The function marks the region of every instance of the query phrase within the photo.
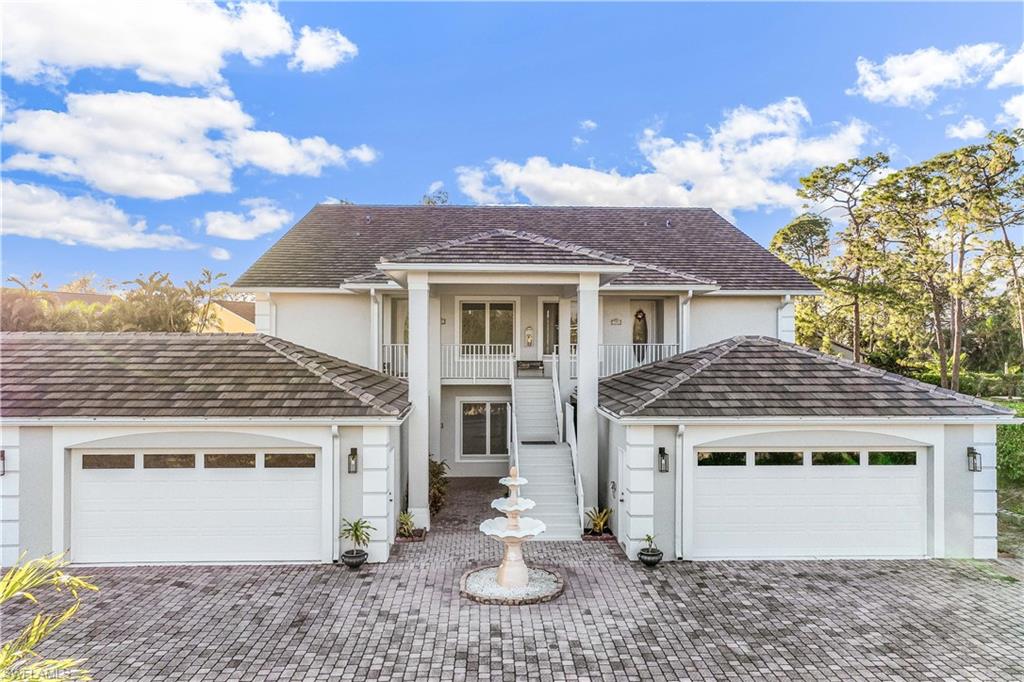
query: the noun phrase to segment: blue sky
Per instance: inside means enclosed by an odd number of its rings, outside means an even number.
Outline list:
[[[84,272],[119,280],[160,269],[184,280],[206,266],[237,276],[316,202],[340,198],[359,203],[414,203],[440,182],[455,204],[496,202],[713,205],[763,244],[799,208],[792,191],[800,174],[817,164],[887,150],[899,166],[978,139],[984,130],[1024,124],[1022,33],[1022,4],[875,4],[435,5],[298,3],[182,9],[150,4],[144,13],[83,3],[56,10],[46,5],[4,6],[4,226],[2,262],[4,277],[43,271],[52,287]]]

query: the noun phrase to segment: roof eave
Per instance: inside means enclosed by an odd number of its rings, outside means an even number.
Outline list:
[[[632,425],[704,425],[733,424],[740,422],[744,425],[788,425],[852,423],[863,424],[878,423],[891,424],[1024,424],[1024,419],[1009,415],[944,415],[922,416],[893,415],[863,416],[824,416],[818,415],[796,416],[745,416],[715,417],[659,416],[629,415],[618,414],[606,408],[599,407],[597,411],[602,416],[614,422]]]
[[[142,424],[155,424],[163,426],[218,425],[232,425],[251,424],[263,426],[286,425],[330,425],[334,424],[347,425],[399,425],[404,422],[411,410],[408,406],[401,412],[395,415],[288,417],[277,416],[273,417],[144,417],[118,416],[114,417],[80,416],[2,417],[5,426],[33,426],[48,425],[59,426],[63,425],[74,426],[90,425],[119,426],[132,426]]]

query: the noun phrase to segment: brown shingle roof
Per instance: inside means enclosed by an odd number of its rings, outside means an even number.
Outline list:
[[[277,338],[260,334],[84,333],[7,333],[0,334],[0,417],[8,417],[380,417],[402,416],[408,408],[407,383],[401,380]]]
[[[396,206],[371,206],[318,204],[261,257],[234,284],[239,287],[334,287],[372,273],[383,256],[401,251],[465,238],[495,230],[532,233],[690,277],[716,282],[722,289],[813,290],[812,284],[712,210],[696,208],[655,208]],[[642,283],[659,283],[655,269]],[[666,283],[679,284],[679,274],[664,277]]]
[[[772,338],[739,336],[599,380],[599,405],[616,416],[692,418],[711,417],[801,417],[1004,416],[1013,412],[983,401],[871,367],[840,359]]]

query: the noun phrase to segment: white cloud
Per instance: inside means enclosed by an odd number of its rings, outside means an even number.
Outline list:
[[[997,118],[997,122],[1001,124],[1013,127],[1024,127],[1024,93],[1021,93],[1002,103],[1003,111]]]
[[[227,56],[238,54],[254,65],[269,57],[295,53],[293,62],[305,71],[328,68],[355,55],[357,46],[335,30],[302,28],[300,40],[294,41],[291,26],[273,3],[245,2],[220,5],[208,0],[194,2],[117,0],[62,2],[49,1],[2,4],[4,31],[4,74],[20,81],[64,83],[73,71],[89,68],[132,69],[141,80],[190,87],[221,87],[224,83],[222,72]]]
[[[967,115],[959,123],[947,125],[945,131],[946,137],[954,139],[961,139],[963,140],[983,137],[988,130],[983,120]]]
[[[581,130],[586,131],[591,131],[595,130],[598,126],[596,122],[590,119],[584,119],[579,122],[579,126]]]
[[[935,99],[937,90],[944,88],[958,88],[975,82],[998,66],[1006,57],[1002,47],[994,42],[960,46],[949,53],[933,47],[926,48],[907,54],[890,55],[882,62],[877,64],[864,57],[858,57],[856,64],[858,78],[856,87],[847,90],[847,94],[860,94],[870,101],[898,106],[927,105]]]
[[[428,187],[426,192],[428,195],[433,194],[440,191],[444,188],[444,184],[442,180],[438,180],[431,183]]]
[[[373,148],[366,144],[362,144],[346,150],[346,157],[367,165],[371,164],[377,160],[379,153]]]
[[[637,144],[649,168],[631,175],[568,164],[559,165],[542,156],[531,157],[523,164],[505,160],[491,160],[486,167],[461,167],[456,169],[460,190],[477,204],[515,201],[521,197],[538,204],[710,206],[727,215],[736,210],[789,207],[795,209],[800,205],[791,176],[804,169],[846,160],[858,154],[869,133],[868,125],[856,119],[834,127],[830,133],[815,137],[805,135],[811,118],[802,101],[794,96],[755,110],[743,106],[726,113],[722,122],[703,139],[692,136],[679,140],[664,136],[652,128],[644,131]]]
[[[249,210],[245,213],[236,213],[224,211],[207,212],[204,217],[205,231],[208,235],[238,240],[250,240],[278,230],[292,220],[293,215],[268,198],[253,198],[239,202]]]
[[[332,68],[338,64],[355,58],[358,53],[358,47],[337,30],[325,28],[313,29],[308,26],[302,26],[300,33],[300,37],[292,59],[289,63],[289,68],[298,68],[304,72],[318,71]]]
[[[66,245],[84,244],[110,250],[149,248],[168,250],[195,249],[197,245],[176,234],[168,226],[162,226],[153,231],[149,230],[145,220],[131,218],[110,200],[100,200],[87,196],[67,197],[52,189],[30,184],[21,184],[5,179],[3,183],[2,221],[4,234],[53,240]]]
[[[988,88],[996,88],[1006,86],[1024,86],[1024,48],[1007,61],[993,76],[988,84]]]
[[[231,254],[228,250],[221,247],[211,247],[210,251],[210,255],[214,260],[223,261],[230,260]]]
[[[79,180],[110,194],[158,199],[171,199],[207,192],[231,192],[233,168],[250,165],[278,174],[319,175],[326,166],[345,166],[349,158],[364,162],[376,153],[364,144],[347,151],[319,137],[296,139],[277,132],[252,130],[254,122],[236,100],[219,97],[177,97],[138,92],[67,95],[65,112],[45,110],[15,110],[4,127],[4,144],[23,150],[10,156],[4,165],[7,170],[26,170]]]
[[[588,143],[588,140],[582,137],[578,136],[572,136],[572,142],[573,146],[577,148],[584,145]]]

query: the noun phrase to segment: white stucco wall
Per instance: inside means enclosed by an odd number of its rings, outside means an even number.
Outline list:
[[[370,299],[368,295],[317,294],[283,294],[275,293],[270,297],[271,306],[257,304],[257,330],[275,335],[286,340],[365,366],[372,366],[370,323]],[[265,309],[270,309],[266,316],[260,314]],[[271,320],[274,324],[269,328],[260,325],[269,325]]]
[[[778,338],[779,317],[778,312],[782,299],[777,296],[748,297],[744,296],[719,296],[703,295],[694,297],[690,304],[690,327],[689,339],[691,348],[695,348],[738,335],[760,335]]]

